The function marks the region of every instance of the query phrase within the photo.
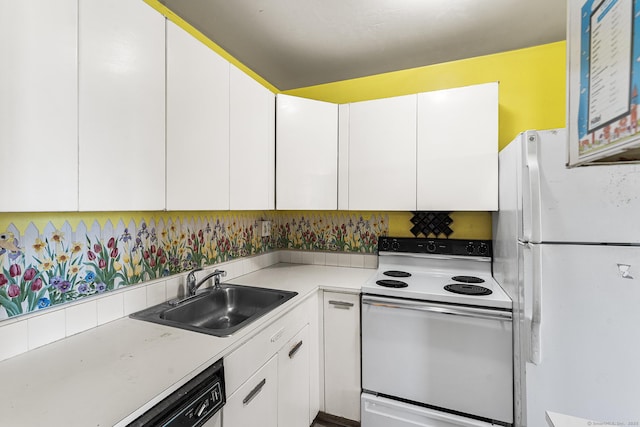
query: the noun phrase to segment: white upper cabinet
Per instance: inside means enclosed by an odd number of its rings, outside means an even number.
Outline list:
[[[314,210],[337,210],[338,124],[338,106],[335,104],[279,94],[277,98],[276,123],[276,208],[283,210],[289,209]]]
[[[348,143],[348,183],[348,210],[416,210],[416,95],[403,96],[349,104],[349,141],[340,140],[341,144]]]
[[[165,18],[142,1],[116,0],[105,1],[82,0],[79,4],[79,199],[80,210],[87,211],[142,210],[163,210],[165,206]]]
[[[274,209],[275,201],[274,193],[275,189],[275,97],[273,93],[234,66],[230,66],[230,210],[249,210]]]
[[[498,83],[487,83],[472,86],[422,93],[418,95],[417,193],[417,209],[433,211],[463,211],[474,210],[485,211],[498,210]]]
[[[168,210],[229,210],[229,63],[205,45],[172,22],[167,21],[167,172],[167,185],[166,206]]]
[[[78,188],[77,155],[78,147],[77,124],[77,18],[77,0],[50,0],[14,1],[0,1],[0,84],[0,146],[2,193],[0,200],[0,211],[73,211],[78,209]]]

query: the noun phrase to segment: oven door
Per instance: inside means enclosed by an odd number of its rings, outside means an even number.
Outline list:
[[[512,324],[511,313],[498,310],[362,295],[362,387],[365,391],[406,400],[468,415],[509,424],[513,423]]]

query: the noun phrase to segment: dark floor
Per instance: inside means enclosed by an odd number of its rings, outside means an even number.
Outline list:
[[[343,427],[339,424],[335,424],[327,421],[321,420],[323,421],[316,421],[310,426],[313,427]]]

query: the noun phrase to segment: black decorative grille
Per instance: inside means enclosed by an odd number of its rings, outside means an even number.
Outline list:
[[[411,222],[415,225],[410,230],[413,235],[417,237],[421,234],[425,237],[433,237],[438,238],[441,234],[448,238],[454,231],[449,227],[453,221],[449,216],[450,212],[439,212],[424,211],[422,212],[411,212],[415,215],[411,218]]]

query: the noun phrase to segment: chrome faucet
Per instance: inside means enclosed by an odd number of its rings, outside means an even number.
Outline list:
[[[214,279],[214,289],[219,288],[220,282],[220,278],[226,276],[226,271],[224,271],[217,269],[213,272],[207,275],[199,281],[196,280],[195,272],[203,270],[201,268],[197,268],[191,271],[190,271],[187,277],[187,286],[188,296],[194,296],[198,288],[203,285],[206,281],[213,277]]]

